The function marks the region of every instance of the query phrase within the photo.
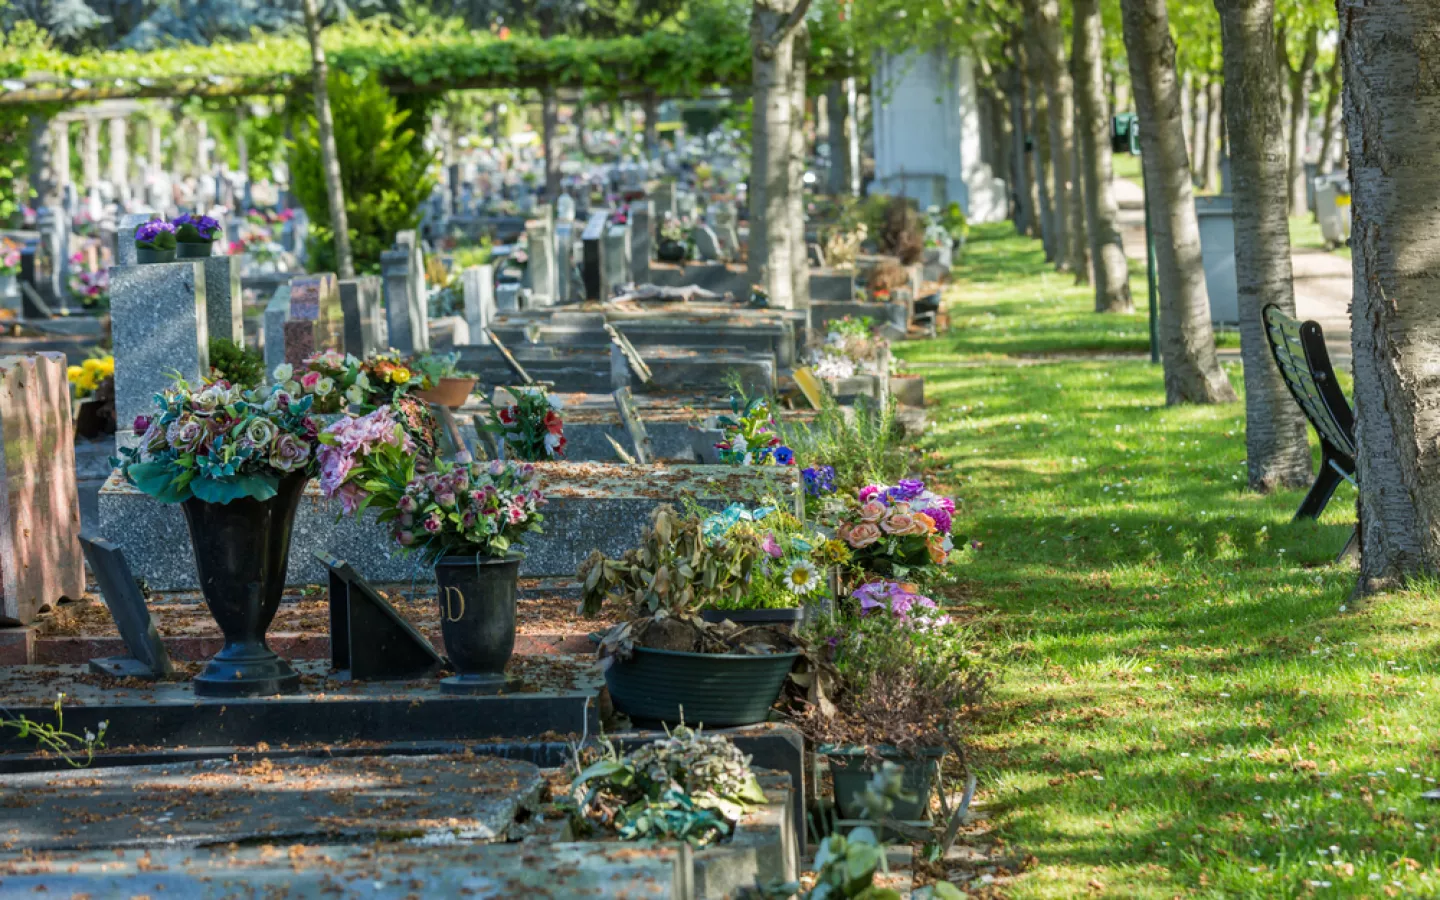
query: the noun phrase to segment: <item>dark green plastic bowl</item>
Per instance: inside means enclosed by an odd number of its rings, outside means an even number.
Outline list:
[[[615,708],[637,722],[679,724],[682,720],[689,726],[724,727],[746,725],[764,722],[800,652],[763,655],[705,654],[636,647],[630,660],[614,662],[606,671],[606,682]]]
[[[877,748],[880,760],[893,762],[901,766],[903,789],[916,798],[912,801],[897,800],[891,814],[898,821],[922,821],[930,819],[930,801],[938,775],[938,764],[944,752],[942,748],[923,748],[913,754],[902,754],[888,747]],[[834,791],[834,799],[839,817],[846,820],[862,820],[866,816],[860,798],[880,764],[869,756],[865,747],[842,747],[823,745],[817,751],[829,759]]]

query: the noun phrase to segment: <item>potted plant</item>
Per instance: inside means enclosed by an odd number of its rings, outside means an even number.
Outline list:
[[[689,237],[690,229],[688,223],[679,218],[667,213],[658,228],[659,239],[656,250],[656,258],[662,262],[675,263],[683,263],[690,257]]]
[[[153,219],[140,225],[135,231],[135,244],[138,264],[166,263],[175,261],[177,242],[175,225],[160,219]]]
[[[551,461],[564,458],[567,440],[564,434],[561,402],[542,387],[533,386],[519,387],[505,388],[513,402],[506,404],[489,404],[489,421],[482,429],[496,436],[502,454],[507,458],[531,462]]]
[[[758,540],[762,554],[743,592],[738,596],[721,597],[699,611],[705,622],[719,623],[728,620],[738,625],[793,625],[807,618],[811,609],[830,606],[829,598],[834,582],[832,569],[849,561],[850,551],[846,545],[812,528],[793,515],[773,507],[748,508],[741,504],[732,504],[723,511],[704,519],[703,530],[710,540],[743,534],[749,539]]]
[[[708,623],[697,613],[701,608],[735,601],[743,595],[763,552],[757,535],[748,531],[716,536],[707,535],[700,515],[681,516],[670,504],[655,508],[640,545],[616,560],[594,551],[581,568],[583,614],[597,615],[606,596],[614,594],[626,601],[630,618],[607,632],[598,652],[606,663],[605,680],[616,709],[637,721],[675,723],[688,720],[715,727],[753,724],[765,720],[800,652],[789,630],[759,627],[743,628],[732,622]]]
[[[442,692],[492,695],[517,686],[504,673],[514,649],[520,555],[516,552],[527,534],[541,532],[543,517],[538,508],[544,501],[533,466],[504,462],[453,464],[433,460],[430,471],[422,471],[424,457],[401,417],[387,405],[359,418],[343,418],[320,435],[321,489],[326,496],[340,497],[343,512],[357,516],[374,506],[402,552],[420,553],[435,568],[442,635],[449,661],[458,674],[442,680]]]
[[[176,227],[176,257],[182,259],[211,257],[213,244],[220,232],[220,224],[216,219],[202,215],[198,216],[183,214],[171,222]]]
[[[137,418],[133,428],[141,436],[138,447],[122,450],[117,464],[131,485],[162,502],[181,504],[193,550],[203,596],[225,639],[225,646],[194,680],[196,695],[228,697],[289,693],[298,691],[299,677],[293,667],[267,647],[265,636],[283,594],[294,516],[305,485],[315,471],[316,428],[307,398],[295,399],[280,389],[245,391],[219,380],[195,389],[180,379],[158,399],[156,414]]]
[[[413,389],[415,396],[427,402],[452,409],[460,409],[468,399],[477,379],[472,375],[458,371],[459,353],[446,354],[426,353],[410,361],[410,368],[420,375],[420,384]]]
[[[807,636],[820,655],[818,666],[827,676],[829,705],[809,704],[797,717],[797,722],[830,761],[837,811],[841,819],[865,819],[861,800],[866,784],[884,760],[901,766],[909,799],[896,805],[894,818],[904,821],[926,820],[941,759],[949,752],[963,756],[962,727],[965,714],[981,700],[990,678],[969,650],[964,631],[912,585],[879,580],[862,585],[852,593],[853,609],[835,619],[820,622]]]
[[[720,463],[732,465],[794,465],[796,455],[784,442],[771,411],[769,401],[762,397],[746,401],[738,395],[732,395],[730,403],[734,416],[720,416],[715,419],[722,433],[722,440],[714,444]]]

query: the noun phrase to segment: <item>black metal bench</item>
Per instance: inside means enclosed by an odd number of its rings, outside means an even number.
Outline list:
[[[1358,485],[1353,412],[1338,383],[1319,324],[1313,321],[1300,322],[1283,312],[1278,306],[1271,304],[1263,309],[1267,337],[1276,363],[1290,391],[1321,440],[1322,455],[1319,473],[1295,515],[1295,519],[1318,519],[1343,479]],[[1359,524],[1340,556],[1345,556],[1356,550]]]

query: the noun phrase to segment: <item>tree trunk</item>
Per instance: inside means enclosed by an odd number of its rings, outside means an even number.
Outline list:
[[[791,98],[792,110],[788,171],[787,233],[791,242],[790,255],[792,282],[792,309],[808,309],[810,305],[808,248],[806,238],[805,196],[803,179],[808,158],[807,134],[805,129],[807,100],[806,82],[809,41],[808,30],[802,19],[791,39],[794,45],[789,89]]]
[[[560,193],[560,155],[558,147],[558,109],[554,89],[547,87],[541,90],[542,114],[542,144],[544,168],[544,202],[554,204]]]
[[[1025,104],[1023,78],[1018,60],[1009,71],[1007,89],[1011,126],[1011,141],[1010,156],[1011,184],[1015,200],[1015,225],[1018,234],[1034,234],[1035,210],[1026,151]]]
[[[837,80],[830,83],[827,89],[827,112],[828,128],[827,143],[829,150],[830,169],[827,190],[831,195],[840,196],[848,193],[849,187],[847,128],[849,110],[843,83]]]
[[[1230,132],[1234,206],[1235,258],[1246,409],[1246,441],[1249,487],[1262,492],[1310,483],[1311,461],[1304,418],[1273,361],[1262,316],[1263,306],[1273,303],[1292,316],[1295,311],[1286,199],[1285,149],[1283,145],[1278,85],[1281,76],[1272,53],[1274,0],[1214,0],[1221,19],[1226,108]]]
[[[1318,52],[1318,28],[1312,27],[1306,32],[1304,52],[1299,66],[1290,72],[1289,85],[1289,183],[1288,194],[1290,215],[1303,217],[1308,211],[1306,184],[1305,153],[1309,128],[1309,98],[1312,86],[1312,79]]]
[[[1221,134],[1223,127],[1223,112],[1221,108],[1222,83],[1220,79],[1212,77],[1207,82],[1207,101],[1205,155],[1203,169],[1202,187],[1206,190],[1218,193],[1222,191],[1220,172]]]
[[[657,95],[652,91],[648,91],[643,98],[644,128],[644,147],[647,161],[656,159],[659,155],[658,121],[659,115],[658,107],[659,103]]]
[[[751,281],[765,286],[771,305],[783,309],[796,309],[794,247],[803,248],[803,229],[797,241],[793,234],[791,195],[800,188],[793,159],[796,145],[792,130],[802,129],[802,122],[795,121],[796,111],[793,82],[796,76],[797,26],[794,15],[801,0],[754,0],[751,24],[753,97],[751,174],[749,179],[750,209],[749,262]]]
[[[108,159],[109,177],[114,186],[117,199],[123,209],[128,207],[131,197],[130,165],[128,139],[128,122],[124,116],[116,116],[108,120]]]
[[[587,158],[591,155],[591,152],[586,134],[586,117],[587,107],[582,89],[577,97],[575,105],[574,121],[578,147],[582,155]]]
[[[1203,268],[1184,129],[1180,113],[1180,89],[1175,67],[1175,45],[1171,36],[1165,0],[1121,0],[1123,28],[1134,98],[1140,121],[1143,172],[1149,200],[1160,296],[1159,336],[1167,404],[1232,402],[1236,396],[1217,360]]]
[[[1134,312],[1129,288],[1128,267],[1118,226],[1118,206],[1113,189],[1112,154],[1109,139],[1109,120],[1105,109],[1103,65],[1104,51],[1103,27],[1098,0],[1074,0],[1073,17],[1072,68],[1076,102],[1078,143],[1081,150],[1081,168],[1087,227],[1094,271],[1095,307],[1096,312]]]
[[[1083,266],[1081,248],[1084,234],[1072,226],[1084,213],[1073,204],[1071,196],[1074,115],[1070,81],[1066,68],[1058,0],[1026,0],[1032,25],[1030,36],[1034,59],[1038,63],[1047,98],[1048,160],[1052,177],[1051,195],[1054,212],[1055,236],[1055,261],[1058,269],[1080,272]]]
[[[1071,113],[1071,149],[1069,166],[1072,177],[1067,194],[1068,210],[1067,231],[1071,240],[1070,264],[1075,276],[1075,285],[1088,285],[1092,283],[1090,250],[1086,225],[1087,210],[1079,141],[1075,133],[1078,126],[1078,113],[1075,109],[1072,94]]]
[[[1343,95],[1353,189],[1353,370],[1362,529],[1359,592],[1368,593],[1395,587],[1412,578],[1440,574],[1440,408],[1434,401],[1440,390],[1434,361],[1440,357],[1440,294],[1434,288],[1440,264],[1433,250],[1435,213],[1440,207],[1440,171],[1433,143],[1440,121],[1433,75],[1440,67],[1440,45],[1420,38],[1440,31],[1440,5],[1400,0],[1372,0],[1361,6],[1340,8],[1340,45],[1344,54]]]
[[[1340,80],[1341,62],[1338,57],[1326,73],[1326,101],[1321,129],[1321,144],[1317,170],[1317,175],[1326,175],[1334,170],[1334,156],[1337,121],[1340,112],[1341,90],[1342,86]]]
[[[1202,149],[1206,134],[1204,124],[1206,95],[1204,89],[1204,81],[1197,72],[1190,80],[1190,116],[1187,121],[1192,172],[1192,181],[1198,185],[1203,176]]]
[[[1048,108],[1042,80],[1033,69],[1028,84],[1030,94],[1033,146],[1032,159],[1040,213],[1040,224],[1042,244],[1047,261],[1056,262],[1062,254],[1057,248],[1062,247],[1057,234],[1056,211],[1051,192],[1050,141],[1048,123]]]
[[[330,220],[333,231],[338,275],[342,278],[353,278],[355,273],[349,235],[342,176],[335,139],[333,119],[328,94],[328,69],[321,39],[321,27],[319,17],[319,0],[304,0],[304,13],[311,52],[314,99],[322,164],[324,172]]]

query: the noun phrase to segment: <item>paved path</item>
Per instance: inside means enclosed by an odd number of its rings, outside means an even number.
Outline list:
[[[1292,260],[1297,311],[1301,319],[1312,319],[1322,324],[1332,356],[1338,364],[1348,365],[1350,336],[1350,305],[1353,287],[1351,261],[1340,255],[1310,248],[1301,248],[1292,251]],[[1138,182],[1117,177],[1115,184],[1117,199],[1119,203],[1122,234],[1127,255],[1133,259],[1144,259],[1143,192]]]

